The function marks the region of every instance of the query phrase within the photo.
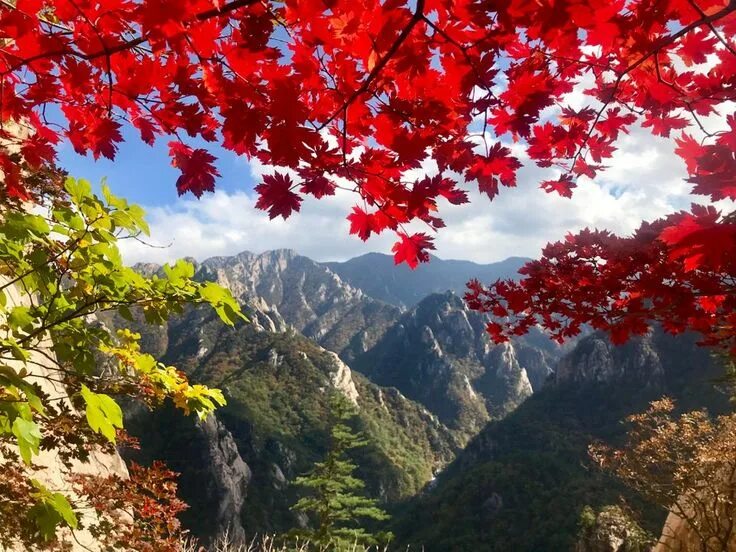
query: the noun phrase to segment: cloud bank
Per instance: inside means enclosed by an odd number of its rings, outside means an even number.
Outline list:
[[[697,198],[690,196],[683,162],[673,153],[673,142],[654,137],[644,130],[636,130],[618,142],[619,149],[595,182],[581,178],[571,200],[539,190],[539,182],[550,174],[528,163],[520,172],[518,186],[512,189],[504,188],[492,202],[478,193],[474,182],[464,186],[470,191],[471,203],[461,206],[441,205],[440,212],[448,226],[436,234],[436,255],[443,258],[458,258],[490,263],[511,256],[537,256],[544,245],[586,227],[610,230],[620,234],[630,233],[645,219],[650,220],[686,207]],[[318,201],[306,197],[300,212],[287,220],[269,220],[267,214],[255,208],[255,193],[219,191],[200,200],[182,199],[166,207],[149,209],[148,216],[152,231],[151,243],[166,246],[153,248],[128,239],[123,245],[123,254],[128,262],[148,261],[163,262],[186,256],[200,260],[217,255],[230,255],[246,250],[256,252],[279,248],[290,248],[319,261],[342,260],[371,251],[389,253],[394,239],[391,233],[372,238],[366,243],[348,233],[349,224],[345,218],[358,198],[355,194],[338,190],[338,195]],[[252,162],[250,168],[256,179],[267,169]]]

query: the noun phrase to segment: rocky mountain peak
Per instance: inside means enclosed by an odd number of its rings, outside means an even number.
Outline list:
[[[646,335],[632,339],[624,345],[618,346],[614,345],[602,334],[594,334],[582,339],[573,351],[562,359],[557,366],[556,375],[557,383],[573,382],[578,383],[609,383],[625,379],[646,386],[659,387],[663,384],[664,370],[659,348],[654,339],[654,331]]]
[[[198,278],[213,280],[228,288],[238,300],[268,314],[277,313],[277,318],[329,349],[335,351],[346,360],[351,360],[356,352],[362,352],[374,344],[389,324],[398,317],[399,309],[368,297],[360,290],[344,282],[327,267],[289,249],[280,249],[257,254],[246,251],[232,257],[213,257],[202,262],[197,273]],[[273,323],[278,327],[278,320]]]
[[[534,389],[532,381],[541,386],[551,371],[552,357],[547,353],[522,340],[497,346],[490,342],[484,330],[485,318],[469,309],[462,298],[452,291],[430,295],[402,315],[398,321],[377,343],[375,347],[357,358],[353,365],[381,385],[394,386],[411,399],[420,402],[449,427],[471,432],[479,429],[489,418],[502,417],[531,395]],[[534,377],[530,377],[525,364],[527,360]]]

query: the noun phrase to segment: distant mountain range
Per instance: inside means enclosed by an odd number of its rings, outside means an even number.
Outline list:
[[[392,256],[378,253],[369,253],[343,262],[332,262],[324,263],[345,282],[363,291],[372,297],[397,306],[411,307],[428,295],[434,293],[441,293],[449,290],[462,295],[469,280],[475,278],[483,282],[492,282],[498,279],[518,278],[518,269],[531,259],[519,257],[511,257],[496,263],[482,264],[461,260],[445,260],[432,256],[429,263],[422,263],[414,271],[404,264],[396,266]]]

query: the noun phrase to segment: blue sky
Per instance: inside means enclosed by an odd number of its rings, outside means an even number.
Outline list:
[[[175,203],[179,197],[175,185],[180,172],[170,164],[166,137],[161,138],[151,147],[140,140],[136,130],[126,126],[123,130],[124,139],[114,161],[103,158],[96,161],[90,156],[79,156],[67,142],[63,145],[59,154],[60,165],[75,177],[85,178],[98,185],[103,177],[107,178],[108,184],[116,194],[124,196],[130,201],[150,207],[158,207]],[[217,167],[222,176],[217,183],[218,189],[225,192],[251,191],[255,184],[246,161],[214,143],[208,143],[201,140],[188,140],[188,144],[194,147],[204,147],[218,158]]]

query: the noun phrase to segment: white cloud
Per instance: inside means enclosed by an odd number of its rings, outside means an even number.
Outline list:
[[[518,188],[503,188],[493,203],[476,191],[471,192],[471,203],[463,206],[442,205],[440,212],[448,226],[436,234],[437,256],[490,262],[514,255],[535,256],[545,244],[586,227],[593,227],[625,234],[635,229],[643,219],[651,220],[688,206],[694,198],[688,194],[684,164],[674,153],[672,141],[655,137],[638,128],[618,142],[619,149],[595,182],[581,178],[571,200],[539,190],[539,182],[548,177],[550,173],[529,164],[520,171]],[[122,245],[127,261],[164,261],[186,256],[202,259],[212,256],[234,254],[244,250],[257,252],[278,248],[291,248],[317,260],[341,260],[370,251],[390,252],[393,236],[388,234],[373,238],[366,243],[348,234],[349,224],[345,218],[358,196],[339,189],[336,196],[319,200],[305,199],[301,211],[285,221],[281,219],[270,221],[265,212],[255,209],[255,196],[246,192],[234,193],[218,192],[197,200],[181,200],[170,206],[151,209],[148,216],[152,229],[152,242],[170,246],[163,248],[152,248],[129,240]],[[255,164],[250,167],[255,176],[268,172],[268,168]],[[417,230],[426,231],[426,227],[414,226]],[[476,184],[470,183],[466,186],[472,190]]]

